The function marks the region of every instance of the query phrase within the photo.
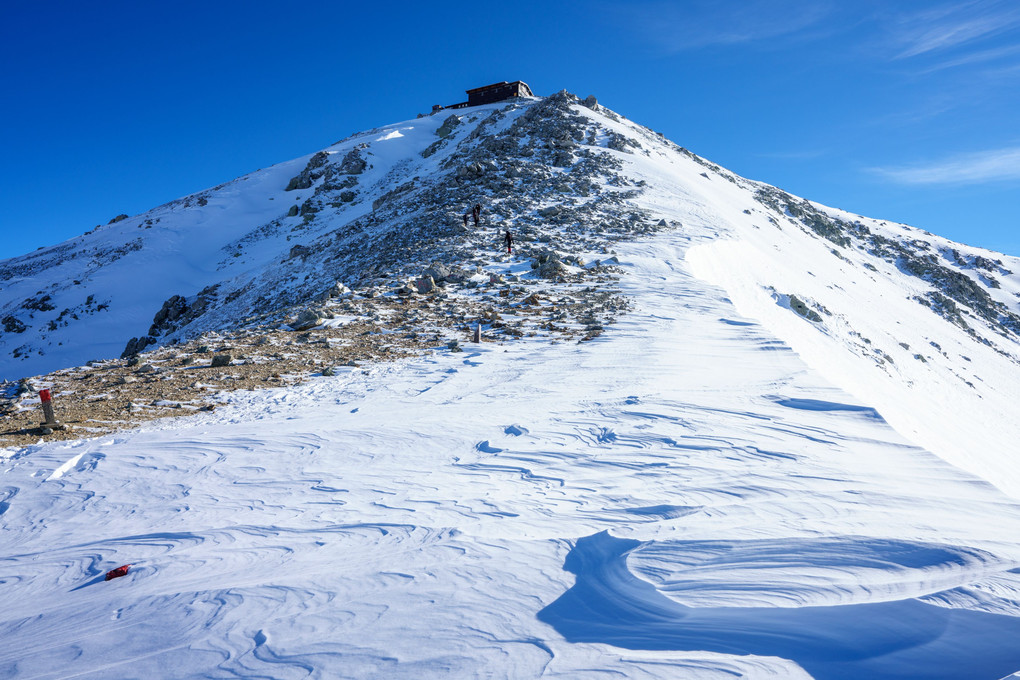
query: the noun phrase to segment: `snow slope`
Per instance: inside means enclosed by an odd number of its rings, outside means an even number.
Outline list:
[[[902,439],[871,407],[825,381],[766,327],[737,313],[724,290],[693,277],[683,256],[692,239],[673,232],[621,247],[625,285],[638,307],[595,341],[572,346],[525,341],[376,367],[286,390],[230,394],[231,405],[214,413],[102,439],[8,451],[5,461],[0,668],[7,677],[348,677],[352,678],[583,677],[999,678],[1020,669],[1020,559],[1018,506],[991,486]],[[103,583],[102,573],[125,562],[133,565],[127,577]]]
[[[15,677],[280,677],[989,678],[1020,672],[1019,474],[1011,459],[1016,436],[1018,260],[810,203],[729,173],[604,109],[561,97],[468,110],[453,134],[438,143],[439,116],[356,135],[329,150],[338,163],[357,147],[369,164],[357,178],[357,198],[307,221],[261,202],[278,201],[310,156],[253,175],[168,210],[164,232],[136,217],[98,231],[112,246],[136,232],[163,238],[167,262],[194,257],[194,270],[181,280],[191,305],[202,286],[220,284],[209,313],[193,321],[211,328],[231,310],[228,289],[245,305],[279,288],[281,304],[314,292],[305,270],[329,279],[386,264],[418,230],[458,253],[476,248],[473,236],[443,231],[460,218],[450,201],[483,194],[492,219],[536,244],[594,259],[600,246],[616,249],[633,309],[593,341],[572,345],[535,337],[361,369],[288,389],[228,393],[216,412],[96,439],[4,450],[1,455],[0,675]],[[100,353],[117,335],[90,320],[155,311],[171,289],[164,287],[81,318],[86,349]],[[5,262],[8,313],[38,288],[31,259]],[[90,271],[112,292],[157,243],[148,243]],[[197,223],[217,201],[252,207],[248,218]],[[51,294],[71,295],[81,259],[70,259]],[[298,197],[327,202],[323,177]],[[308,260],[288,256],[295,241],[316,247]],[[130,563],[128,576],[105,583],[106,571]],[[337,253],[363,244],[365,259]],[[188,256],[200,233],[210,241]],[[493,166],[470,169],[484,155]]]

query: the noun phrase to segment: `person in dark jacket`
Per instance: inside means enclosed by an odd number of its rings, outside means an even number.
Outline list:
[[[475,204],[472,210],[475,228],[479,226],[480,215],[482,208],[480,204]]]
[[[511,254],[512,250],[513,238],[511,233],[508,228],[505,233],[504,239],[506,244],[507,254]]]
[[[463,226],[466,228],[468,225],[468,213],[464,213],[463,218]]]

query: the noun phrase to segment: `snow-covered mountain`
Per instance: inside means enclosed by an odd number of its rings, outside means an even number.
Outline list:
[[[1020,440],[1018,361],[1020,349],[1020,259],[958,244],[916,229],[830,209],[732,174],[589,100],[583,102],[564,92],[545,99],[522,99],[424,117],[356,134],[323,150],[101,227],[76,239],[0,263],[0,377],[12,379],[230,328],[278,325],[299,310],[328,296],[338,282],[357,290],[381,280],[404,282],[436,260],[475,267],[500,239],[495,230],[512,229],[524,259],[545,248],[562,255],[603,252],[608,244],[666,228],[681,231],[693,244],[684,254],[696,275],[726,288],[740,313],[760,321],[827,378],[875,406],[902,434],[969,470],[1020,493],[1020,470],[1011,464],[1012,442]],[[477,202],[484,204],[484,228],[464,227],[463,216]]]
[[[1014,639],[1020,630],[1020,467],[1011,459],[1020,433],[1020,259],[956,244],[923,231],[831,209],[730,173],[598,104],[562,93],[440,113],[354,135],[326,149],[97,229],[73,241],[0,263],[1,376],[10,379],[231,329],[279,328],[310,308],[327,307],[338,283],[358,296],[395,296],[437,261],[466,273],[442,294],[502,301],[508,317],[525,302],[515,282],[544,281],[546,327],[564,318],[554,296],[600,285],[590,274],[609,271],[630,309],[589,343],[552,343],[527,319],[499,342],[362,369],[291,388],[223,395],[227,408],[106,438],[6,449],[0,585],[12,603],[0,621],[0,668],[13,677],[122,676],[415,677],[1001,677],[1020,670]],[[124,562],[135,565],[128,577],[104,584],[103,572]],[[498,254],[506,228],[517,240],[513,257]],[[462,218],[476,202],[484,207],[479,229]]]

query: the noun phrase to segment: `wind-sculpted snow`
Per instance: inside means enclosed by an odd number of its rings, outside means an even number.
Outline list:
[[[690,275],[683,255],[691,240],[676,232],[619,247],[624,289],[635,306],[595,340],[574,345],[527,339],[368,367],[284,389],[226,393],[217,411],[92,440],[37,445],[0,452],[0,602],[0,676],[18,678],[94,677],[453,678],[999,678],[1020,669],[1015,642],[1020,631],[1020,507],[990,484],[947,464],[894,432],[872,406],[823,381],[786,343],[735,310],[724,291]],[[105,581],[106,572],[130,564],[127,576]]]
[[[838,606],[803,603],[796,606],[682,605],[635,575],[628,565],[648,558],[657,565],[653,572],[662,575],[660,556],[676,562],[705,551],[736,553],[717,563],[708,578],[732,568],[751,572],[774,569],[792,575],[789,564],[833,569],[846,574],[905,570],[957,570],[957,580],[968,579],[966,559],[944,547],[895,542],[854,542],[805,548],[797,543],[767,546],[762,557],[758,546],[652,543],[616,538],[604,532],[578,540],[564,567],[577,575],[577,583],[538,616],[574,642],[598,642],[626,648],[664,650],[705,650],[728,654],[779,656],[796,662],[818,680],[870,678],[918,678],[955,680],[961,678],[1001,678],[1020,666],[1020,650],[1014,645],[1020,630],[1020,618],[967,610],[938,607],[907,597],[900,599],[870,598]],[[751,580],[742,574],[733,580],[745,592],[753,582],[760,593],[774,587],[770,580]],[[680,580],[667,585],[668,594],[675,594]],[[702,575],[690,575],[696,588]],[[746,563],[749,557],[768,561]]]

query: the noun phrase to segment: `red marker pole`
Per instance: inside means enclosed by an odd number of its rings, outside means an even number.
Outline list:
[[[47,427],[58,429],[64,427],[56,420],[53,408],[51,393],[49,389],[43,389],[38,392],[40,398],[45,420],[41,425]]]

